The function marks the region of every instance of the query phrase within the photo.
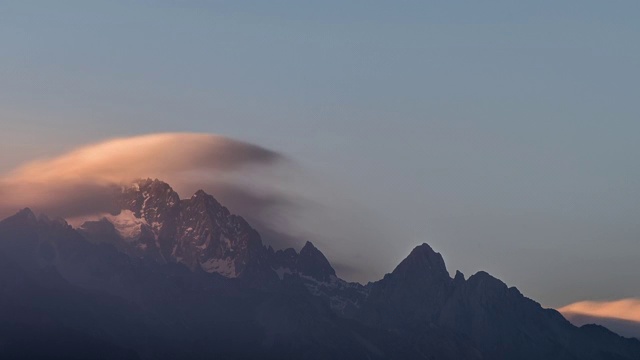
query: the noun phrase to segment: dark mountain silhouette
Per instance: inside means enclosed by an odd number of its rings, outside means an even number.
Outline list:
[[[202,190],[189,199],[180,199],[170,186],[158,180],[142,180],[123,190],[117,200],[122,210],[74,229],[63,220],[36,216],[28,208],[0,222],[0,358],[97,359],[244,359],[248,358],[375,359],[640,359],[640,341],[621,337],[598,326],[575,327],[554,310],[546,309],[483,271],[466,279],[459,272],[451,279],[441,256],[425,244],[418,246],[394,270],[379,281],[365,285],[340,280],[324,254],[309,242],[298,253],[293,249],[275,250],[262,244],[261,236],[242,218],[233,214]]]
[[[625,337],[634,337],[640,339],[640,322],[604,317],[591,316],[583,314],[569,313],[564,312],[563,316],[569,320],[574,324],[579,326],[595,324],[599,324]]]

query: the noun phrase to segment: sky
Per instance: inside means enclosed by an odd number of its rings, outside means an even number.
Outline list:
[[[0,172],[6,175],[35,159],[60,156],[77,148],[115,138],[161,133],[193,133],[216,134],[267,149],[287,159],[289,168],[280,175],[272,173],[264,180],[289,185],[318,211],[291,220],[313,229],[314,242],[336,265],[339,275],[358,281],[374,280],[391,271],[415,246],[425,241],[443,255],[450,272],[459,269],[467,276],[483,269],[547,306],[558,307],[574,302],[640,298],[638,262],[640,255],[640,110],[638,106],[640,49],[639,1],[561,1],[456,1],[159,1],[6,1],[0,3]]]

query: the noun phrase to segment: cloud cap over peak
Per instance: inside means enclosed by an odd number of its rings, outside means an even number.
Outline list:
[[[112,198],[114,187],[138,178],[157,178],[165,180],[180,190],[181,184],[188,183],[195,177],[199,179],[222,179],[232,173],[241,171],[252,165],[273,165],[285,159],[281,154],[262,147],[213,134],[189,133],[160,133],[112,139],[82,147],[56,157],[29,162],[15,169],[0,179],[0,194],[4,198],[0,208],[0,216],[4,217],[27,205],[37,211],[64,217],[78,216],[112,210]]]
[[[0,219],[12,215],[22,208],[30,207],[34,212],[67,219],[73,225],[80,225],[87,220],[94,220],[109,213],[117,213],[120,209],[114,200],[122,187],[138,179],[155,178],[167,183],[183,198],[188,198],[200,188],[211,194],[232,212],[242,216],[261,234],[264,242],[277,248],[302,247],[305,240],[311,240],[327,251],[322,251],[337,264],[351,264],[340,266],[340,276],[360,281],[368,281],[385,272],[361,252],[363,247],[380,246],[383,239],[391,236],[378,220],[371,220],[376,214],[363,208],[341,187],[322,174],[311,171],[278,152],[256,145],[231,139],[220,135],[195,133],[160,133],[112,139],[80,147],[54,157],[27,162],[8,173],[0,175]],[[380,260],[388,258],[380,252]]]
[[[179,173],[197,170],[214,171],[230,171],[249,164],[269,164],[283,159],[282,155],[259,146],[212,134],[186,133],[160,133],[155,134],[113,139],[79,148],[55,158],[30,162],[14,170],[7,176],[6,181],[66,181],[80,178],[111,182],[129,181],[135,178],[148,177],[156,177],[161,178]]]

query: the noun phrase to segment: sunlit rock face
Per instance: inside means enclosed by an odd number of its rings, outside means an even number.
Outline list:
[[[158,180],[145,179],[136,181],[130,186],[124,187],[117,201],[121,208],[117,215],[105,215],[104,219],[112,224],[121,241],[116,246],[133,256],[151,258],[160,262],[174,262],[184,264],[193,270],[197,269],[231,278],[240,277],[248,267],[266,265],[267,252],[262,243],[259,235],[242,217],[232,214],[214,198],[202,191],[198,191],[190,198],[181,200],[178,194],[167,184]],[[89,222],[82,225],[82,229],[96,239],[107,234],[101,232],[95,222]]]
[[[331,308],[341,314],[354,314],[368,294],[368,288],[356,283],[350,283],[338,278],[335,271],[322,252],[309,242],[298,252],[291,248],[276,251],[263,245],[260,235],[240,216],[232,214],[212,196],[201,190],[184,200],[166,183],[159,180],[143,179],[121,189],[116,201],[121,210],[116,214],[103,214],[97,219],[83,223],[78,230],[93,242],[111,244],[121,251],[135,258],[149,259],[159,263],[177,263],[185,265],[192,270],[216,274],[229,278],[244,278],[263,285],[281,281],[293,277],[312,294],[325,300]]]
[[[218,274],[228,278],[244,277],[250,274],[255,277],[282,280],[285,275],[298,274],[305,277],[316,288],[321,281],[324,285],[337,283],[335,271],[322,253],[309,242],[298,253],[293,249],[274,251],[264,246],[260,236],[242,217],[231,213],[212,196],[199,189],[191,198],[183,199],[166,183],[159,180],[143,179],[123,187],[116,200],[120,210],[115,214],[103,214],[97,219],[83,223],[79,229],[94,242],[107,242],[131,256],[149,259],[162,263],[173,262],[183,264],[192,269]],[[340,279],[340,284],[347,284]]]

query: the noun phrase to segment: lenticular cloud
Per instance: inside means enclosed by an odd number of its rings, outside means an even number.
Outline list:
[[[228,171],[249,164],[274,162],[282,157],[277,153],[254,145],[233,140],[221,136],[208,134],[166,133],[114,139],[81,148],[52,159],[28,163],[11,172],[5,180],[12,181],[33,181],[48,182],[69,181],[78,179],[109,182],[125,181],[144,176],[155,176],[160,177],[177,173],[196,170],[217,171]]]
[[[110,211],[113,191],[123,184],[138,178],[159,178],[179,187],[181,183],[190,183],[194,177],[218,179],[257,165],[272,165],[284,159],[281,155],[273,151],[254,145],[211,134],[177,133],[163,133],[108,140],[80,148],[54,158],[29,162],[0,178],[0,195],[3,199],[0,205],[0,216],[4,217],[21,208],[28,206],[39,212],[44,212],[55,216],[70,217]]]

